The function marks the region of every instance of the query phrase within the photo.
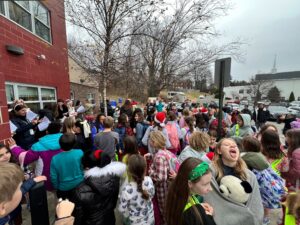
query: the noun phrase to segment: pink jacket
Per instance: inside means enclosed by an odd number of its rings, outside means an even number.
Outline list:
[[[282,174],[284,178],[286,178],[288,182],[289,182],[293,185],[295,185],[297,179],[300,179],[300,148],[297,149],[293,151],[291,159],[290,158],[289,171],[286,173],[284,173]]]

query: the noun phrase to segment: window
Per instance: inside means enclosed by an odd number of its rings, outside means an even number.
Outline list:
[[[54,101],[56,100],[55,95],[55,91],[56,90],[52,89],[41,88],[41,94],[42,100],[54,100]]]
[[[88,93],[86,96],[87,99],[90,100],[94,100],[95,98],[95,94],[93,93]]]
[[[27,29],[31,31],[32,31],[31,16],[29,12],[28,12],[20,6],[16,4],[13,2],[9,2],[9,15],[10,19],[14,21],[22,26]],[[22,2],[21,0],[20,2]]]
[[[28,106],[32,111],[39,112],[37,111],[43,108],[47,105],[52,106],[56,104],[57,100],[56,94],[56,90],[55,88],[32,85],[31,85],[6,82],[5,84],[6,92],[7,103],[10,104],[16,99],[23,99],[27,106]]]
[[[51,36],[50,19],[50,15],[48,9],[42,5],[39,1],[0,1],[0,13],[4,14],[8,18],[12,20],[20,25],[26,29],[32,32],[43,39],[51,43]],[[5,12],[6,7],[8,10],[8,12]]]
[[[251,89],[247,89],[247,94],[251,94]]]
[[[20,86],[18,86],[18,98],[20,98],[24,100],[25,101],[38,101],[39,99],[38,88],[36,87]]]
[[[13,102],[15,98],[14,95],[13,85],[6,84],[6,86],[5,84],[6,94],[7,102]]]
[[[74,91],[71,91],[70,94],[70,98],[71,100],[75,100],[75,95]]]
[[[239,91],[239,94],[243,94],[244,92],[243,88],[242,90],[241,88]]]
[[[3,14],[5,13],[4,6],[4,2],[2,1],[0,1],[0,13]]]

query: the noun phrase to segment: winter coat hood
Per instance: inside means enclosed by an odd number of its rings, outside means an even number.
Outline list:
[[[242,117],[244,125],[242,125],[244,126],[240,128],[247,127],[251,127],[251,118],[249,114],[240,114],[241,118]]]
[[[56,134],[49,134],[39,139],[39,141],[33,145],[31,149],[34,151],[42,151],[53,150],[57,150],[61,148],[59,142],[59,140],[62,135],[62,133],[58,133]]]
[[[245,161],[247,165],[250,170],[254,169],[260,171],[261,171],[268,168],[270,166],[268,162],[262,153],[258,152],[244,152],[240,154],[242,155],[241,156],[244,161]]]
[[[86,171],[84,176],[86,177],[84,178],[93,177],[98,177],[110,175],[114,175],[120,177],[124,174],[126,170],[126,166],[124,163],[118,162],[111,162],[111,163],[102,168],[98,167],[95,167]]]

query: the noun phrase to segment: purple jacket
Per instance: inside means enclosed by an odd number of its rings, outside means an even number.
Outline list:
[[[47,181],[45,182],[45,186],[48,191],[52,191],[53,189],[51,182],[50,175],[50,167],[51,161],[53,157],[54,156],[62,151],[60,148],[59,142],[58,142],[61,135],[62,134],[50,134],[41,138],[38,142],[33,145],[31,149],[27,151],[18,146],[13,147],[12,149],[12,153],[20,162],[23,161],[24,166],[36,161],[40,158],[42,162],[42,170],[41,174],[47,177]],[[24,158],[23,160],[21,159]]]

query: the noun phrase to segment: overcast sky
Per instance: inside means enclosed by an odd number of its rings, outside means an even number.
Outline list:
[[[277,55],[277,72],[291,71],[300,70],[300,0],[232,0],[233,5],[227,16],[216,21],[216,27],[222,34],[221,42],[228,42],[239,37],[249,43],[242,48],[245,55],[245,63],[232,62],[231,72],[233,79],[240,80],[245,80],[259,72],[267,73],[272,70],[275,54]]]

